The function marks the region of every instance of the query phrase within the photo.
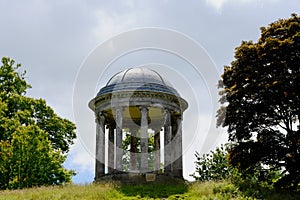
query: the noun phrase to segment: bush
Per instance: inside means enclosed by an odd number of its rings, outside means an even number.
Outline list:
[[[220,180],[227,179],[232,169],[227,159],[227,145],[220,145],[222,146],[216,148],[214,151],[210,151],[210,153],[202,155],[202,156],[197,152],[195,153],[196,159],[195,163],[196,165],[196,172],[191,175],[194,178],[199,181],[208,181],[213,180],[217,181]]]

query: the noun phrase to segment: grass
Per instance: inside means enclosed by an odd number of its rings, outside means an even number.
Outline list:
[[[166,184],[149,184],[145,185],[123,185],[119,186],[119,191],[126,196],[135,197],[133,196],[144,198],[148,197],[155,198],[166,198],[172,195],[179,194],[183,194],[187,192],[188,188],[187,184],[174,184],[170,185]]]
[[[10,190],[0,191],[0,200],[34,200],[38,199],[45,200],[77,200],[81,199],[90,200],[104,200],[123,199],[127,200],[144,199],[189,199],[187,200],[210,199],[222,200],[233,199],[241,200],[246,199],[255,199],[252,197],[246,196],[232,184],[226,181],[222,181],[220,182],[196,182],[188,184],[158,184],[136,185],[123,185],[111,183],[90,184],[84,185],[73,185],[73,184],[62,186],[33,188],[18,190]],[[287,193],[285,194],[270,194],[268,199],[300,199],[300,195],[296,196]]]

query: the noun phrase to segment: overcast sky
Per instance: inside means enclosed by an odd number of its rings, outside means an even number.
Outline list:
[[[209,82],[210,76],[200,69],[199,78],[193,75],[192,67],[179,56],[174,55],[169,52],[162,52],[157,49],[153,50],[145,50],[121,56],[111,64],[104,74],[93,73],[99,77],[97,81],[83,99],[82,107],[86,113],[81,117],[76,117],[81,111],[73,107],[73,102],[77,100],[78,96],[72,94],[76,89],[76,84],[81,83],[77,77],[84,76],[82,69],[86,67],[99,48],[103,48],[103,42],[113,40],[116,35],[129,31],[152,27],[172,31],[179,35],[183,35],[198,44],[203,54],[198,56],[200,60],[210,59],[210,65],[213,69],[211,75],[215,80],[222,72],[223,66],[229,64],[233,60],[234,50],[243,40],[258,40],[260,33],[260,28],[280,18],[287,18],[293,13],[299,14],[300,8],[300,1],[296,0],[210,0],[180,1],[162,0],[136,1],[132,0],[116,1],[84,1],[62,0],[45,1],[39,0],[14,1],[10,0],[0,0],[0,57],[9,56],[23,65],[27,72],[27,81],[33,86],[27,94],[33,97],[46,99],[47,103],[61,116],[69,119],[76,123],[80,137],[73,146],[65,166],[70,169],[74,169],[80,173],[72,179],[77,183],[91,182],[94,176],[93,139],[90,134],[94,135],[94,115],[87,107],[87,99],[91,99],[113,74],[130,66],[141,66],[151,63],[156,63],[153,67],[174,85],[181,95],[189,101],[190,109],[185,112],[183,134],[191,134],[192,138],[184,138],[184,177],[190,179],[188,175],[194,172],[194,151],[207,151],[215,145],[225,142],[226,134],[224,130],[219,129],[213,130],[219,134],[214,144],[203,148],[203,141],[214,122],[211,117],[215,115],[215,109],[211,102],[214,95],[210,89],[216,86]],[[192,119],[197,119],[198,127],[194,128]],[[89,80],[88,73],[85,79]],[[88,144],[87,140],[93,141]]]

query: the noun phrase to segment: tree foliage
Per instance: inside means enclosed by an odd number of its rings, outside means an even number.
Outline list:
[[[201,155],[197,152],[195,154],[196,159],[195,163],[196,167],[196,172],[190,176],[194,178],[199,181],[210,181],[212,180],[217,181],[227,179],[233,169],[230,165],[228,160],[227,157],[228,153],[227,152],[227,145],[220,145],[222,146],[216,148],[214,151],[210,151],[209,153]]]
[[[25,96],[27,89],[32,87],[23,79],[27,71],[20,73],[18,71],[21,66],[20,64],[14,65],[14,61],[8,58],[3,58],[2,61],[3,65],[0,68],[0,99],[6,107],[2,112],[2,116],[5,123],[0,123],[0,140],[9,140],[14,130],[14,120],[16,120],[22,125],[27,125],[34,124],[38,125],[40,129],[48,133],[48,137],[52,144],[54,149],[60,149],[63,153],[67,153],[71,144],[73,144],[73,140],[76,136],[75,131],[75,125],[69,121],[61,118],[54,113],[53,109],[46,105],[45,99],[35,99]],[[15,125],[19,127],[19,124]]]
[[[62,166],[70,146],[76,137],[74,124],[66,119],[63,119],[56,115],[52,109],[46,103],[44,99],[36,99],[25,96],[26,90],[31,87],[24,79],[26,72],[19,73],[20,64],[15,65],[14,61],[9,58],[2,58],[2,66],[0,66],[0,188],[18,188],[42,185],[48,185],[59,184],[70,181],[74,172],[65,170]]]
[[[245,41],[235,50],[235,59],[230,66],[225,66],[222,80],[219,84],[221,97],[220,101],[223,105],[218,112],[218,124],[228,128],[229,138],[233,145],[229,152],[230,163],[242,170],[248,171],[265,166],[272,170],[282,169],[282,178],[277,182],[276,186],[283,187],[296,188],[300,182],[300,133],[299,128],[300,96],[300,17],[294,14],[288,19],[281,19],[271,24],[267,27],[261,28],[261,36],[258,42]]]

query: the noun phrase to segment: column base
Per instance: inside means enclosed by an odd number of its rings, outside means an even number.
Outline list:
[[[169,175],[152,172],[144,173],[123,172],[118,172],[120,173],[112,174],[107,174],[94,180],[94,182],[98,183],[99,182],[119,182],[123,184],[140,184],[159,183],[165,183],[172,184],[185,183],[185,180],[181,177],[176,177]]]

